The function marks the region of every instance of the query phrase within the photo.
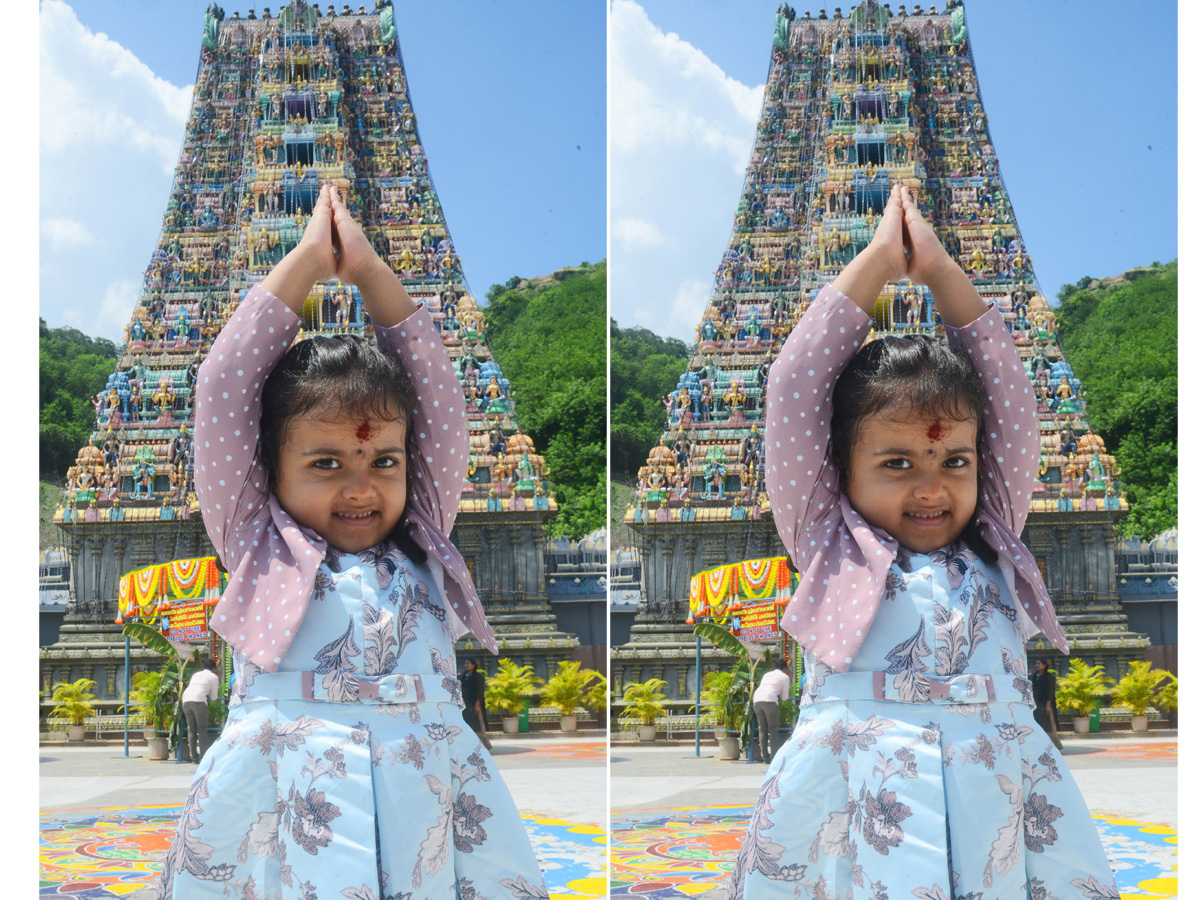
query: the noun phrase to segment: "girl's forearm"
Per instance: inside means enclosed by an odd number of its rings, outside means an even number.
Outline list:
[[[262,287],[281,300],[296,314],[300,315],[304,304],[320,274],[321,264],[301,245],[297,245],[270,271],[262,283]]]
[[[946,254],[942,262],[933,273],[927,276],[926,283],[931,291],[936,308],[945,324],[954,327],[963,327],[976,320],[987,311],[987,306],[966,273]]]
[[[364,306],[374,325],[389,327],[398,324],[411,316],[419,308],[397,276],[383,260],[377,258],[367,273],[357,279],[357,285],[362,295]]]
[[[832,287],[851,299],[865,314],[871,315],[883,288],[889,280],[892,273],[892,263],[881,253],[876,245],[870,244],[852,260],[838,275],[833,283]]]

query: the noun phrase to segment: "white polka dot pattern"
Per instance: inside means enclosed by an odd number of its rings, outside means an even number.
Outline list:
[[[229,586],[214,611],[213,625],[235,648],[266,671],[276,670],[306,609],[327,543],[311,530],[298,526],[268,492],[266,470],[256,459],[262,383],[299,332],[300,319],[279,299],[259,286],[253,287],[218,336],[197,375],[196,486],[206,530],[231,574]],[[444,567],[448,610],[492,652],[497,652],[495,640],[461,555],[449,540],[465,475],[469,441],[464,398],[448,356],[424,306],[394,327],[375,329],[380,344],[404,360],[418,394],[413,421],[423,427],[411,445],[408,460],[411,482],[405,513],[416,542]],[[253,363],[239,369],[237,360],[257,355]]]
[[[859,649],[873,618],[898,546],[888,534],[865,523],[840,490],[839,473],[828,454],[833,389],[839,376],[870,332],[872,320],[848,298],[829,286],[823,289],[789,335],[768,375],[765,442],[765,480],[776,527],[800,574],[800,584],[781,619],[781,625],[807,649],[837,671],[845,671]],[[981,375],[987,394],[984,428],[986,436],[980,466],[986,489],[975,512],[984,538],[1015,569],[1017,597],[1031,621],[1061,652],[1067,652],[1066,637],[1058,623],[1035,561],[1018,537],[1027,515],[1040,452],[1035,400],[1019,356],[998,312],[993,308],[964,328],[946,328],[949,343],[967,354]]]

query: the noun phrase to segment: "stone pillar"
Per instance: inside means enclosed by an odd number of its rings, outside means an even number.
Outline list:
[[[662,592],[662,599],[668,601],[675,595],[672,589],[672,560],[674,549],[674,543],[669,536],[663,536],[666,538],[662,543],[662,555],[663,559],[662,566],[663,572],[661,581],[663,585]]]

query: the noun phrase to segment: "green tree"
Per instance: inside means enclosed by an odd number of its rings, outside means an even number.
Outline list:
[[[53,482],[62,481],[80,448],[86,444],[96,421],[96,413],[91,400],[102,388],[116,366],[117,347],[107,339],[91,338],[72,328],[49,328],[44,320],[39,320],[39,465],[44,478]]]
[[[612,394],[612,411],[610,435],[614,473],[633,479],[666,426],[667,414],[661,398],[676,388],[679,377],[687,367],[689,348],[683,341],[673,338],[663,338],[644,328],[621,329],[613,319],[611,323],[610,389]]]
[[[606,307],[607,277],[605,262],[557,272],[553,277],[526,281],[516,278],[488,290],[489,305],[484,309],[491,348],[510,383],[521,426],[545,458],[560,511],[550,525],[551,536],[577,539],[606,524],[606,350],[603,326]]]
[[[1101,436],[1121,467],[1131,509],[1122,526],[1124,534],[1148,538],[1178,524],[1178,341],[1177,328],[1178,266],[1176,260],[1167,265],[1135,270],[1121,278],[1095,282],[1088,277],[1060,289],[1057,316],[1061,346],[1086,392],[1089,425]]]

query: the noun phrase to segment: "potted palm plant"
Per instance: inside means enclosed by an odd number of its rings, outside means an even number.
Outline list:
[[[582,705],[589,685],[599,674],[591,670],[580,670],[580,663],[576,661],[559,661],[558,671],[547,680],[540,693],[542,706],[551,706],[560,713],[560,729],[565,732],[574,732],[577,728],[576,709]]]
[[[610,700],[607,679],[603,674],[595,671],[595,679],[583,700],[583,705],[594,713],[597,717],[598,727],[603,731],[606,727],[606,718]]]
[[[745,714],[743,699],[734,687],[734,673],[730,671],[715,671],[706,673],[703,680],[704,687],[700,696],[701,704],[709,707],[713,710],[719,748],[719,758],[725,760],[736,760],[740,757],[739,740],[740,730]]]
[[[623,698],[625,706],[619,717],[619,722],[623,725],[638,725],[639,741],[653,741],[656,736],[655,721],[665,713],[665,695],[661,689],[667,685],[663,679],[652,678],[643,683],[631,682],[624,687]]]
[[[1169,675],[1168,680],[1159,691],[1154,705],[1162,712],[1168,714],[1171,718],[1171,726],[1175,725],[1174,719],[1178,706],[1178,680],[1176,676]]]
[[[529,698],[536,695],[541,681],[534,675],[532,666],[528,665],[519,666],[510,659],[503,658],[499,660],[497,674],[487,679],[485,702],[488,709],[501,714],[504,733],[512,734],[518,731],[518,715],[525,706]]]
[[[96,685],[92,679],[82,678],[72,682],[59,682],[53,686],[51,701],[55,704],[48,717],[49,722],[65,722],[67,726],[68,741],[83,741],[85,731],[84,722],[93,714],[95,697],[90,690]]]
[[[170,738],[176,723],[176,690],[178,679],[171,670],[173,663],[168,660],[159,670],[136,673],[133,678],[133,688],[130,692],[130,702],[135,706],[137,719],[143,726],[143,732],[148,748],[148,758],[152,760],[164,760],[168,758],[170,746]]]
[[[1074,714],[1074,731],[1081,734],[1088,732],[1088,717],[1095,705],[1095,701],[1104,694],[1106,687],[1113,684],[1113,680],[1103,674],[1104,670],[1102,665],[1088,666],[1083,660],[1076,658],[1070,661],[1070,670],[1066,676],[1058,680],[1057,689],[1057,699],[1059,705]]]
[[[1155,703],[1157,691],[1164,680],[1172,677],[1167,671],[1159,669],[1151,669],[1151,662],[1147,660],[1131,662],[1126,673],[1118,682],[1112,691],[1110,699],[1113,706],[1128,708],[1131,714],[1131,726],[1133,731],[1144,731],[1148,730],[1147,708]]]

